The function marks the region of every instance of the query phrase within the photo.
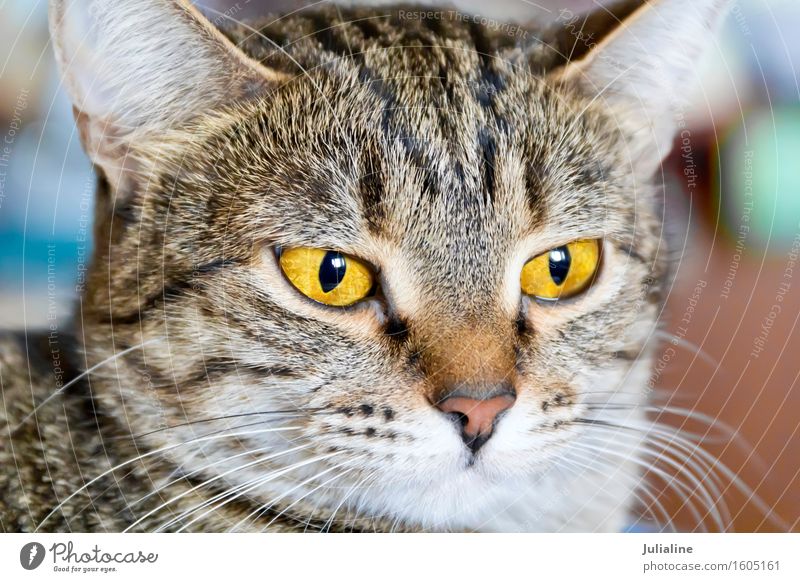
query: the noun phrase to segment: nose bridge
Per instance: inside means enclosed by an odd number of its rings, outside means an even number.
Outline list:
[[[492,396],[499,390],[508,392],[515,364],[515,344],[512,322],[490,321],[441,322],[426,326],[423,337],[418,338],[421,356],[432,391],[431,398],[436,401],[456,394],[471,398],[484,399]]]
[[[490,396],[502,384],[509,382],[515,368],[516,320],[517,312],[508,305],[504,295],[507,250],[501,236],[489,237],[487,231],[490,217],[484,216],[480,219],[463,215],[460,220],[453,219],[451,209],[447,215],[453,225],[453,232],[448,233],[449,244],[417,244],[409,240],[409,256],[415,257],[414,264],[429,265],[424,269],[416,269],[415,286],[422,291],[417,295],[418,301],[405,315],[434,400],[458,393],[466,397],[482,399]],[[447,266],[431,269],[431,265]]]

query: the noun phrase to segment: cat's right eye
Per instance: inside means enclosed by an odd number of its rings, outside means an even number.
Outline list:
[[[280,250],[279,261],[283,274],[300,293],[313,300],[328,306],[343,307],[352,305],[371,295],[375,288],[375,278],[369,266],[356,258],[331,250],[309,247],[298,247]]]

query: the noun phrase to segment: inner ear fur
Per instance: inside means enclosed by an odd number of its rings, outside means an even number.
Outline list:
[[[104,173],[113,188],[119,188],[136,164],[129,159],[131,150],[143,147],[149,142],[158,142],[164,135],[187,125],[199,116],[227,108],[236,102],[264,95],[284,79],[283,75],[267,68],[245,54],[216,29],[203,15],[186,0],[50,0],[50,26],[56,57],[64,79],[63,83],[72,100],[84,148],[91,159]]]
[[[640,2],[627,2],[607,11],[601,7],[585,21],[593,27],[600,26],[597,38],[587,42],[585,36],[571,44],[573,53],[563,65],[549,74],[553,82],[575,86],[593,101],[605,106],[628,140],[629,152],[634,168],[648,175],[654,172],[671,149],[673,137],[678,125],[677,116],[686,105],[686,97],[700,78],[698,67],[707,48],[714,44],[716,29],[726,13],[730,0],[647,0]],[[593,28],[568,28],[561,34],[574,35]],[[603,29],[602,23],[613,25]]]

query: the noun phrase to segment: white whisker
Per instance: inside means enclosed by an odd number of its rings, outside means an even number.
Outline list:
[[[21,429],[28,420],[35,416],[40,409],[54,399],[62,394],[80,380],[88,376],[103,366],[113,362],[117,359],[134,351],[152,343],[164,339],[163,338],[153,338],[130,347],[117,353],[94,365],[65,383],[34,408],[29,414],[24,417],[12,431],[12,435]]]
[[[133,458],[123,462],[103,472],[69,495],[52,509],[35,528],[34,532],[38,531],[46,521],[58,511],[69,501],[81,492],[105,477],[124,467],[147,458],[155,456],[168,451],[199,442],[203,442],[209,440],[218,440],[224,438],[230,438],[264,433],[298,429],[300,427],[277,427],[279,428],[262,429],[229,434],[208,436],[162,447],[139,455]]]
[[[197,507],[188,510],[166,524],[159,527],[156,531],[163,531],[194,513],[210,506],[212,507],[179,528],[178,532],[184,531],[191,526],[211,513],[268,482],[274,480],[295,470],[316,462],[323,461],[341,454],[340,451],[307,459],[273,472],[265,476],[260,476],[213,497]],[[215,503],[222,499],[226,499],[221,503]]]
[[[173,503],[212,483],[229,475],[250,467],[272,460],[281,456],[309,448],[312,446],[308,444],[288,449],[271,455],[263,456],[218,474],[211,478],[207,479],[184,492],[172,498],[150,511],[126,528],[123,533],[126,533],[147,518]],[[275,448],[271,446],[252,450],[241,453],[235,456],[220,460],[212,464],[212,466],[220,463],[227,462],[237,457],[245,455],[251,455]],[[156,494],[164,488],[159,488],[150,494]],[[193,472],[194,473],[205,470],[201,468]]]

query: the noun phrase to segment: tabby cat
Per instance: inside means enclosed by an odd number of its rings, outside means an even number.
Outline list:
[[[658,528],[670,525],[644,474],[661,471],[696,510],[698,525],[728,526],[715,504],[713,487],[694,477],[712,460],[648,416],[649,379],[668,263],[662,238],[661,163],[670,149],[688,85],[696,80],[696,64],[724,11],[726,0],[658,0],[627,2],[545,26],[512,27],[445,8],[323,5],[247,23],[176,0],[51,0],[52,38],[82,142],[98,173],[93,261],[70,328],[2,335],[0,431],[0,525],[9,531],[622,531],[639,515],[650,515]],[[682,459],[655,469],[654,458]]]

